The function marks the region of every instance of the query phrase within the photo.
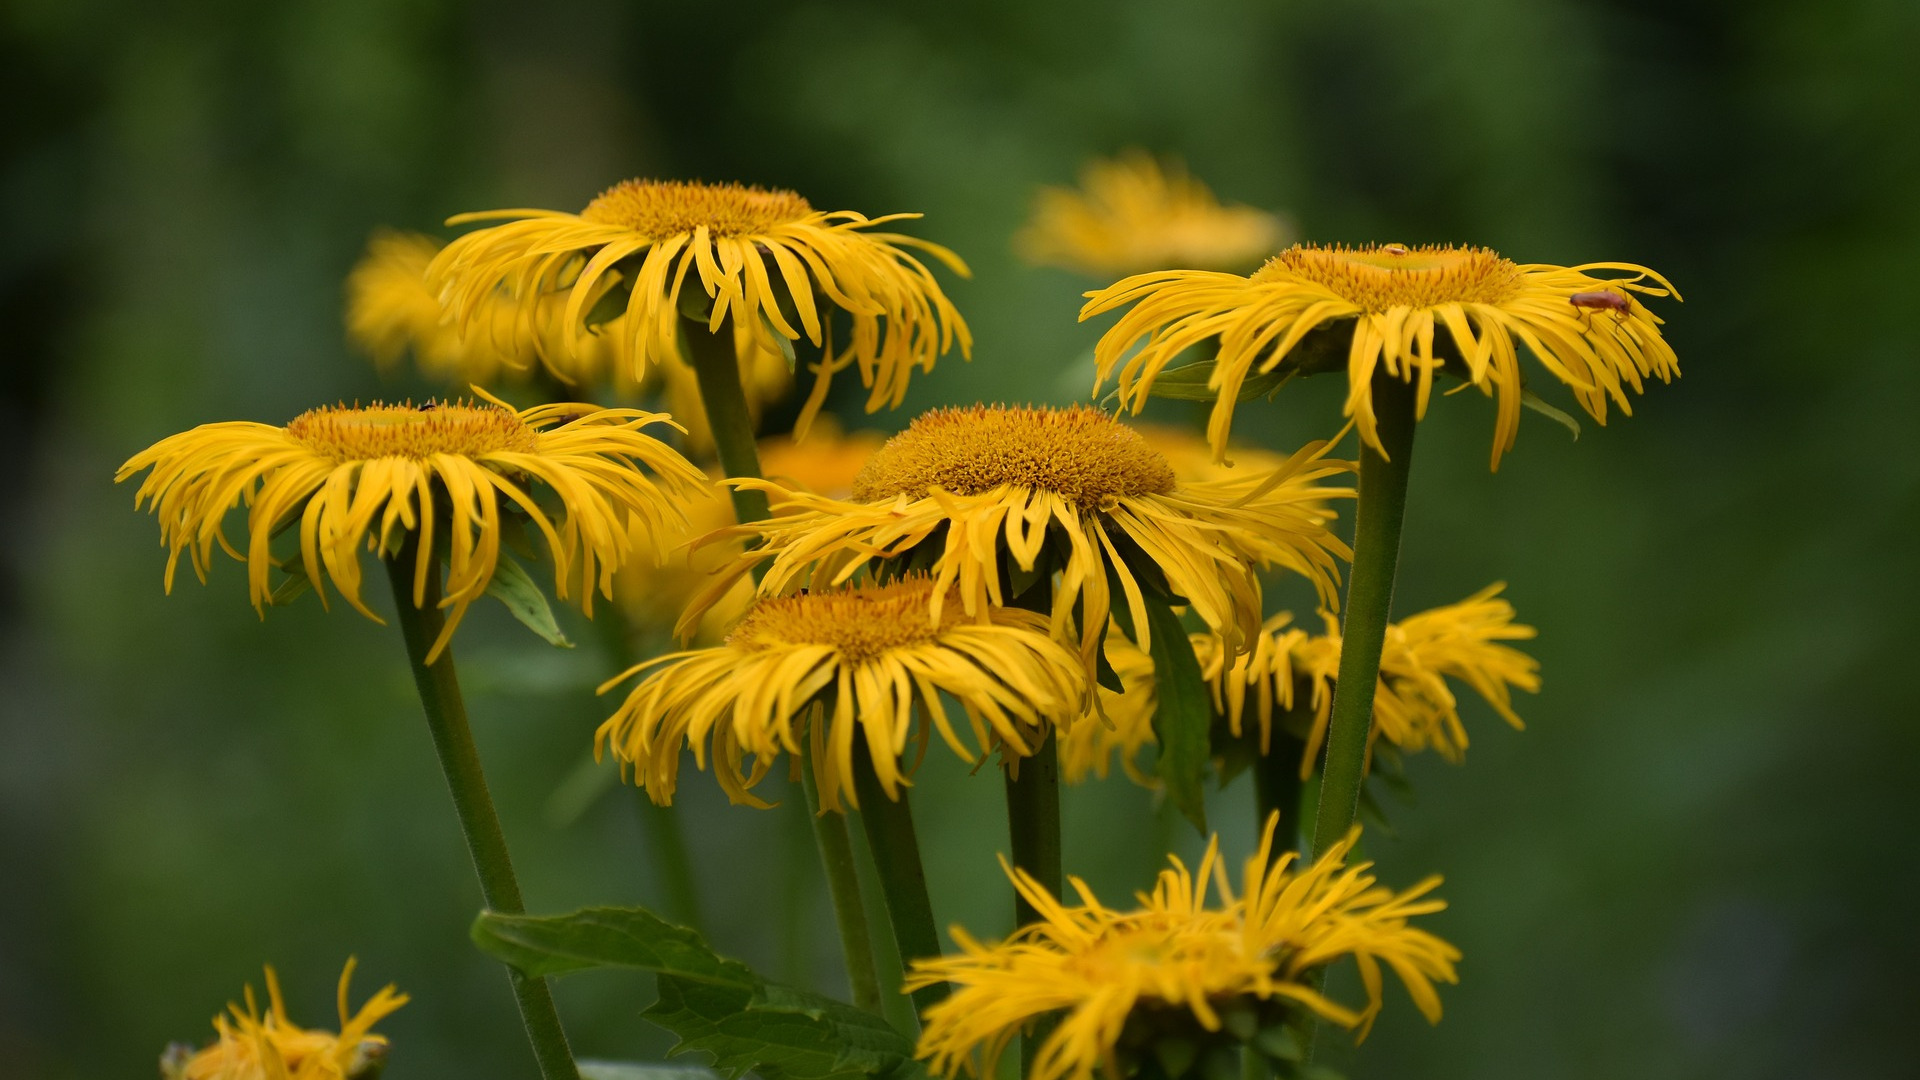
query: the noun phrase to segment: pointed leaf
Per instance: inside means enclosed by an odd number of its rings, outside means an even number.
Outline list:
[[[1210,697],[1185,628],[1164,597],[1148,589],[1143,593],[1151,636],[1149,652],[1154,665],[1158,702],[1152,723],[1159,746],[1157,772],[1176,808],[1205,836],[1204,780],[1210,763],[1209,734],[1212,717]]]
[[[581,1080],[718,1080],[718,1074],[712,1069],[694,1064],[651,1062],[625,1062],[584,1059],[576,1063]]]
[[[545,595],[518,562],[502,551],[485,594],[500,600],[517,620],[544,640],[557,647],[572,648],[573,644],[560,629]]]
[[[761,980],[745,965],[716,955],[696,931],[675,925],[639,907],[596,907],[561,916],[516,916],[484,911],[470,928],[473,940],[483,951],[531,976],[548,976],[601,967],[627,967],[739,987],[751,993],[757,989]]]
[[[1523,390],[1521,400],[1524,407],[1556,422],[1569,431],[1573,439],[1577,441],[1582,431],[1581,426],[1577,419],[1568,413],[1550,404],[1530,390]]]

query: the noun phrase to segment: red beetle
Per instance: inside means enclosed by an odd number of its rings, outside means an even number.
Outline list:
[[[1608,290],[1576,293],[1569,297],[1570,303],[1577,308],[1588,310],[1609,310],[1623,314],[1629,312],[1631,305],[1629,299],[1620,293]]]

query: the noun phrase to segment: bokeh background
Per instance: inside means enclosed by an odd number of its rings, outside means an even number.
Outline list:
[[[150,1076],[163,1043],[207,1036],[207,1019],[269,960],[280,967],[299,1015],[328,1024],[338,964],[358,953],[364,993],[391,979],[416,997],[391,1023],[395,1078],[529,1076],[503,979],[464,939],[477,896],[393,631],[307,603],[254,618],[235,565],[163,598],[155,526],[109,478],[118,462],[162,435],[215,419],[285,420],[313,404],[422,389],[381,379],[343,341],[341,279],[376,225],[432,229],[449,212],[499,206],[575,207],[630,174],[790,185],[824,206],[926,212],[916,231],[960,250],[977,274],[951,290],[978,336],[976,359],[919,379],[909,409],[848,423],[895,428],[926,404],[983,399],[1066,401],[1085,392],[1067,373],[1099,331],[1073,319],[1083,279],[1018,264],[1008,246],[1038,184],[1070,182],[1084,158],[1134,145],[1181,156],[1224,197],[1288,212],[1316,240],[1476,241],[1527,261],[1635,260],[1668,273],[1688,302],[1663,307],[1687,377],[1578,441],[1532,416],[1498,476],[1485,469],[1491,409],[1476,397],[1441,401],[1422,430],[1399,610],[1455,600],[1496,579],[1535,626],[1546,682],[1518,734],[1478,710],[1467,765],[1414,762],[1417,798],[1371,846],[1391,882],[1444,871],[1453,908],[1435,921],[1467,957],[1434,1030],[1401,998],[1349,1066],[1357,1077],[1911,1077],[1920,729],[1912,686],[1920,522],[1914,251],[1920,248],[1920,7],[1905,0],[1596,3],[1571,0],[882,2],[470,5],[434,0],[136,3],[127,0],[11,0],[0,12],[0,445],[7,472],[0,580],[0,1074],[39,1078]],[[590,692],[613,662],[576,619],[581,649],[553,652],[479,607],[458,643],[477,726],[532,907],[666,902],[633,792],[613,790],[564,827],[547,812],[607,706]],[[833,989],[836,945],[799,818],[727,807],[709,782],[685,784],[707,926],[722,948],[773,971]],[[1005,928],[998,785],[936,764],[918,795],[941,916],[992,934]],[[1120,780],[1068,798],[1068,867],[1117,895],[1148,882],[1160,834],[1196,843]],[[657,1057],[666,1041],[638,1019],[648,981],[587,974],[561,984],[561,1003],[583,1054]],[[1278,446],[1325,434],[1334,401],[1311,386],[1238,425]],[[1214,798],[1235,855],[1250,843],[1245,780]]]

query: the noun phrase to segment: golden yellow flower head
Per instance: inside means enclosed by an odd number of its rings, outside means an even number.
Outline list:
[[[1138,413],[1157,379],[1180,352],[1207,338],[1219,339],[1207,386],[1216,396],[1208,433],[1216,455],[1224,454],[1235,404],[1248,377],[1277,371],[1292,358],[1294,370],[1310,372],[1343,362],[1350,382],[1345,408],[1369,444],[1379,450],[1371,393],[1376,374],[1416,385],[1416,414],[1424,415],[1436,373],[1452,375],[1497,400],[1492,464],[1514,443],[1525,390],[1516,342],[1523,343],[1550,375],[1569,386],[1585,412],[1604,425],[1610,401],[1630,415],[1629,389],[1638,394],[1649,377],[1667,381],[1678,374],[1677,359],[1640,296],[1679,296],[1660,274],[1630,263],[1598,263],[1572,267],[1514,263],[1485,248],[1386,244],[1356,248],[1295,245],[1249,276],[1175,269],[1133,276],[1091,294],[1081,319],[1134,305],[1102,338],[1095,352],[1101,384],[1117,370],[1120,399]],[[1317,330],[1336,336],[1313,356],[1303,360],[1302,342]]]
[[[1496,583],[1460,602],[1425,611],[1388,625],[1374,701],[1373,739],[1383,739],[1406,753],[1432,749],[1449,761],[1460,761],[1469,743],[1449,679],[1466,684],[1516,729],[1525,726],[1512,707],[1512,688],[1536,693],[1540,684],[1537,661],[1505,643],[1533,639],[1536,629],[1516,622],[1514,606],[1499,595],[1505,584]],[[1260,733],[1261,752],[1269,750],[1275,710],[1309,712],[1300,774],[1310,775],[1327,729],[1342,643],[1336,620],[1327,616],[1327,632],[1318,636],[1287,626],[1284,613],[1268,623],[1255,650],[1229,661],[1217,638],[1196,634],[1192,640],[1217,708],[1235,736],[1241,735],[1250,696]]]
[[[967,268],[951,251],[930,242],[873,227],[920,215],[900,214],[871,218],[850,211],[820,212],[797,193],[731,184],[629,180],[605,191],[578,214],[528,208],[458,215],[448,223],[502,221],[456,238],[435,260],[429,274],[461,325],[471,325],[487,299],[502,289],[522,302],[522,335],[532,337],[539,297],[564,295],[562,344],[579,349],[587,317],[611,295],[626,323],[622,329],[636,372],[678,355],[681,314],[689,286],[705,296],[709,331],[731,320],[762,350],[777,354],[802,337],[825,350],[804,419],[817,412],[832,374],[856,364],[869,391],[868,410],[901,403],[913,368],[928,369],[957,342],[964,354],[971,346],[970,332],[926,265],[911,250],[918,249],[964,277]],[[844,347],[835,347],[830,327],[835,309],[845,314]]]
[[[1037,196],[1030,221],[1015,238],[1016,247],[1026,260],[1094,275],[1130,274],[1172,267],[1225,270],[1253,266],[1284,242],[1291,230],[1281,218],[1251,207],[1222,205],[1205,185],[1189,175],[1177,160],[1164,164],[1146,152],[1130,151],[1115,159],[1093,161],[1083,170],[1080,189],[1047,187]]]
[[[928,618],[944,618],[947,588],[957,587],[962,610],[976,618],[1059,573],[1051,604],[1051,625],[1064,640],[1076,637],[1089,670],[1112,608],[1112,584],[1117,582],[1140,642],[1149,641],[1142,587],[1167,587],[1230,641],[1251,640],[1261,621],[1257,566],[1281,566],[1307,576],[1330,603],[1344,546],[1328,529],[1329,501],[1352,493],[1317,483],[1349,465],[1324,459],[1319,443],[1305,448],[1272,473],[1184,485],[1138,433],[1093,407],[977,406],[930,411],[888,442],[856,478],[850,501],[813,495],[764,481],[732,481],[740,486],[766,490],[778,512],[773,519],[739,528],[767,542],[746,554],[708,592],[715,597],[758,562],[770,561],[760,591],[773,595],[803,586],[846,582],[877,557],[926,567],[941,587]],[[704,600],[697,600],[687,619],[697,618]]]
[[[1442,1011],[1434,982],[1456,982],[1457,949],[1408,921],[1446,907],[1428,895],[1440,882],[1435,876],[1400,894],[1377,885],[1368,863],[1346,866],[1358,829],[1303,871],[1292,853],[1272,857],[1276,817],[1270,818],[1258,852],[1245,863],[1241,894],[1230,894],[1214,837],[1196,873],[1176,858],[1134,911],[1104,907],[1082,881],[1070,879],[1081,903],[1067,906],[1021,870],[1007,869],[1016,887],[1041,916],[999,944],[980,944],[958,927],[951,929],[960,953],[914,962],[905,987],[910,990],[944,981],[954,986],[951,997],[926,1009],[917,1054],[939,1076],[990,1077],[1012,1037],[1044,1017],[1060,1017],[1037,1051],[1029,1080],[1091,1080],[1096,1070],[1122,1077],[1166,1035],[1201,1048],[1194,1059],[1241,1042],[1222,1017],[1247,1012],[1263,1028],[1302,1010],[1365,1035],[1382,1004],[1382,962],[1392,969],[1430,1022]],[[1315,986],[1313,973],[1351,955],[1358,963],[1368,1002],[1358,1009],[1330,1000]],[[1208,905],[1209,886],[1218,886],[1218,904]]]
[[[692,749],[699,769],[713,756],[716,775],[732,801],[765,807],[751,792],[781,752],[797,754],[805,737],[825,808],[856,802],[855,753],[866,755],[889,799],[907,782],[901,760],[916,739],[922,753],[934,732],[964,761],[996,747],[1014,756],[1027,755],[1051,726],[1069,722],[1084,706],[1085,681],[1076,657],[1048,636],[1044,619],[1026,611],[994,609],[979,621],[961,619],[952,606],[930,622],[928,612],[943,588],[920,576],[884,584],[758,599],[719,647],[676,653],[638,666],[603,685],[602,691],[653,667],[596,734],[596,754],[609,748],[658,804],[672,801],[683,745]],[[959,703],[971,738],[962,738],[940,695]]]
[[[273,967],[265,968],[270,1007],[264,1015],[258,1010],[252,986],[246,987],[244,1011],[237,1003],[229,1006],[230,1016],[215,1016],[216,1041],[197,1051],[182,1045],[171,1046],[161,1059],[162,1080],[355,1080],[376,1075],[383,1064],[389,1040],[371,1031],[374,1025],[410,1000],[389,984],[350,1015],[348,1007],[349,983],[357,961],[348,959],[338,985],[339,1032],[300,1028],[289,1020]]]
[[[269,572],[276,567],[304,575],[326,603],[326,579],[354,609],[380,622],[361,599],[361,549],[388,554],[408,532],[418,534],[413,602],[423,604],[437,543],[447,549],[449,571],[442,605],[451,612],[427,662],[437,659],[468,607],[492,581],[506,527],[529,521],[547,541],[559,597],[577,580],[589,612],[594,588],[610,596],[614,570],[631,555],[630,521],[653,533],[685,524],[684,499],[707,494],[700,471],[641,429],[668,419],[660,414],[579,404],[552,404],[521,411],[489,401],[316,408],[281,428],[249,421],[209,424],[169,437],[129,459],[116,473],[116,483],[151,468],[136,495],[136,506],[151,504],[170,552],[164,580],[169,591],[183,552],[204,583],[215,546],[248,564],[251,599],[261,612],[275,595]],[[229,512],[244,503],[249,536],[244,554],[226,539],[223,523]],[[296,533],[299,558],[274,556],[272,539],[283,530]],[[534,481],[546,489],[559,512],[536,501]]]

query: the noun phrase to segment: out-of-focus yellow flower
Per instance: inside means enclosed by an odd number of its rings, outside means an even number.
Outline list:
[[[491,402],[318,407],[282,427],[250,422],[209,423],[163,440],[129,459],[116,473],[116,483],[151,468],[136,495],[136,505],[151,504],[170,552],[164,580],[169,592],[183,552],[204,583],[215,546],[248,564],[251,599],[261,613],[273,597],[270,569],[295,564],[275,559],[270,546],[276,533],[297,528],[300,569],[325,604],[328,579],[354,609],[381,622],[361,599],[361,550],[386,553],[403,532],[419,533],[413,603],[423,604],[428,574],[436,559],[435,530],[447,529],[448,569],[443,605],[451,610],[426,662],[437,660],[466,611],[492,581],[503,539],[503,514],[521,514],[544,536],[553,562],[556,593],[564,599],[575,581],[590,613],[592,591],[611,596],[613,573],[632,554],[631,523],[652,534],[684,527],[686,499],[708,495],[702,474],[676,452],[640,429],[668,419],[662,414],[577,404],[545,405],[522,411]],[[244,554],[226,539],[222,525],[230,510],[247,506],[248,546]],[[553,493],[563,513],[554,515],[532,497],[534,480]]]
[[[1496,583],[1460,602],[1431,609],[1388,625],[1375,697],[1372,735],[1408,753],[1431,749],[1449,761],[1460,761],[1469,743],[1449,678],[1466,684],[1516,729],[1525,726],[1512,707],[1512,688],[1536,693],[1540,684],[1537,661],[1505,643],[1535,638],[1535,628],[1515,622],[1515,608],[1499,594],[1505,584]],[[1269,745],[1274,712],[1292,710],[1301,702],[1312,711],[1301,768],[1303,777],[1310,773],[1326,733],[1339,664],[1341,641],[1336,620],[1326,616],[1327,631],[1317,636],[1286,626],[1284,614],[1269,622],[1258,648],[1228,662],[1218,640],[1196,634],[1194,645],[1218,709],[1235,735],[1241,735],[1250,696],[1264,754]]]
[[[671,628],[695,596],[743,549],[738,542],[694,544],[696,539],[735,524],[732,504],[722,491],[715,498],[690,502],[686,527],[653,534],[637,526],[633,531],[634,554],[615,576],[615,598],[632,621],[641,625]],[[832,498],[846,496],[865,461],[886,441],[884,435],[866,430],[845,435],[831,417],[821,417],[806,439],[797,441],[790,436],[772,436],[758,441],[762,472],[787,486]],[[754,593],[750,581],[737,578],[732,588],[706,611],[691,639],[703,645],[717,641],[748,606]]]
[[[349,983],[357,961],[348,959],[338,985],[339,1032],[297,1027],[288,1017],[275,972],[270,965],[264,970],[270,1005],[264,1016],[258,1009],[251,985],[246,988],[244,1011],[237,1003],[229,1006],[230,1016],[215,1016],[216,1041],[197,1051],[181,1046],[171,1048],[161,1059],[162,1080],[349,1080],[376,1075],[384,1061],[389,1040],[371,1031],[374,1025],[410,1000],[389,984],[350,1015],[348,1007]]]
[[[848,581],[877,556],[925,565],[940,585],[929,619],[942,619],[949,587],[970,617],[1016,599],[1002,582],[1060,577],[1051,604],[1051,624],[1063,640],[1077,640],[1089,671],[1114,602],[1109,582],[1117,582],[1142,645],[1150,638],[1140,576],[1159,576],[1235,648],[1255,636],[1261,619],[1257,566],[1281,566],[1305,575],[1330,602],[1345,546],[1328,530],[1329,500],[1353,494],[1318,482],[1351,466],[1324,458],[1318,443],[1295,454],[1278,472],[1227,481],[1180,483],[1168,463],[1135,432],[1094,407],[975,406],[926,412],[869,460],[847,500],[823,498],[764,481],[731,481],[739,486],[766,490],[777,513],[769,520],[739,527],[767,543],[742,555],[728,573],[740,577],[761,561],[769,563],[759,591],[768,595]],[[696,600],[687,618],[697,618],[704,600]],[[711,595],[731,586],[725,574]]]
[[[732,184],[629,180],[606,190],[578,214],[534,209],[514,209],[457,215],[449,224],[499,221],[455,239],[431,264],[430,282],[468,332],[490,299],[502,292],[521,301],[520,335],[531,340],[539,327],[538,297],[563,296],[561,344],[568,351],[581,347],[587,318],[612,293],[625,324],[620,330],[637,379],[651,365],[676,356],[688,283],[710,301],[709,331],[731,319],[764,351],[777,354],[802,337],[825,350],[800,428],[819,410],[832,374],[854,365],[869,388],[868,411],[901,403],[913,368],[930,371],[937,357],[957,344],[966,353],[971,334],[927,267],[910,251],[917,248],[964,277],[966,266],[946,248],[903,234],[873,231],[876,225],[920,216],[900,213],[871,219],[852,211],[820,212],[798,193]],[[835,309],[846,314],[844,346],[835,346],[830,325]]]
[[[1218,348],[1207,386],[1216,396],[1208,436],[1217,457],[1225,454],[1233,412],[1246,378],[1275,371],[1309,333],[1328,326],[1352,337],[1342,343],[1350,385],[1344,413],[1356,419],[1363,440],[1384,453],[1376,432],[1371,390],[1376,373],[1417,385],[1416,414],[1424,415],[1435,375],[1444,369],[1497,401],[1492,463],[1514,444],[1524,389],[1516,343],[1524,343],[1548,373],[1570,387],[1584,411],[1604,425],[1610,400],[1630,415],[1627,389],[1639,393],[1650,376],[1667,381],[1678,374],[1677,358],[1658,330],[1661,322],[1637,297],[1677,295],[1665,278],[1644,267],[1618,262],[1567,267],[1515,263],[1486,248],[1387,244],[1355,248],[1294,245],[1249,276],[1198,270],[1170,270],[1134,275],[1095,293],[1081,311],[1082,320],[1132,304],[1132,309],[1104,334],[1095,351],[1100,382],[1117,372],[1120,401],[1137,412],[1144,406],[1157,376],[1189,346],[1217,337]],[[1444,329],[1458,358],[1435,354],[1436,334]],[[1626,276],[1598,277],[1588,271],[1613,271]]]
[[[409,354],[425,376],[460,386],[475,383],[486,386],[528,381],[541,368],[555,381],[583,391],[605,386],[631,392],[636,385],[616,355],[621,345],[617,322],[582,340],[578,349],[564,352],[556,348],[561,303],[549,299],[537,305],[534,333],[524,339],[516,335],[522,305],[498,290],[477,304],[469,328],[452,325],[436,291],[426,282],[427,269],[442,247],[439,241],[419,234],[382,230],[372,236],[366,253],[347,278],[347,336],[385,370]]]
[[[1115,1077],[1133,1074],[1123,1058],[1149,1056],[1158,1035],[1175,1035],[1201,1060],[1212,1044],[1234,1045],[1246,1039],[1223,1024],[1222,1015],[1246,1009],[1264,1026],[1300,1009],[1365,1035],[1382,1005],[1382,963],[1394,971],[1426,1018],[1437,1022],[1442,1010],[1434,982],[1454,983],[1458,950],[1408,920],[1446,907],[1428,895],[1441,881],[1435,876],[1400,894],[1377,885],[1368,863],[1346,866],[1358,829],[1302,871],[1291,852],[1272,858],[1275,816],[1269,819],[1259,850],[1245,865],[1240,896],[1228,890],[1215,836],[1193,874],[1175,857],[1137,910],[1108,909],[1078,878],[1070,881],[1081,903],[1065,905],[1025,872],[1002,866],[1041,918],[999,944],[981,944],[957,926],[950,930],[961,952],[913,963],[906,990],[946,982],[955,987],[950,997],[926,1010],[917,1054],[936,1075],[990,1077],[1014,1036],[1046,1016],[1059,1021],[1041,1043],[1028,1076],[1032,1080],[1090,1080],[1097,1069]],[[1359,1009],[1332,1000],[1317,987],[1316,972],[1351,955],[1358,963],[1367,1000]],[[1212,885],[1218,885],[1218,904],[1206,902]]]
[[[1376,693],[1371,737],[1408,753],[1431,749],[1451,763],[1461,761],[1469,741],[1449,679],[1466,684],[1517,730],[1525,726],[1512,707],[1512,689],[1536,692],[1540,684],[1537,661],[1505,643],[1533,639],[1535,628],[1514,622],[1515,612],[1497,583],[1460,602],[1425,611],[1388,625]],[[1228,662],[1217,635],[1190,635],[1217,712],[1235,737],[1244,735],[1251,710],[1262,755],[1270,751],[1276,714],[1294,714],[1305,748],[1299,767],[1303,779],[1311,775],[1328,726],[1342,643],[1335,618],[1326,615],[1327,632],[1316,635],[1290,625],[1291,615],[1282,612],[1267,621],[1252,650]],[[1142,748],[1157,744],[1152,727],[1154,687],[1151,665],[1135,666],[1110,635],[1108,655],[1127,688],[1124,695],[1103,691],[1106,724],[1096,717],[1075,725],[1063,744],[1062,759],[1068,782],[1082,782],[1089,772],[1104,778],[1109,758],[1117,751],[1130,777],[1152,787],[1135,762]]]
[[[933,732],[968,763],[992,748],[1019,757],[1030,753],[1053,725],[1069,723],[1084,706],[1085,686],[1075,655],[1048,636],[1044,618],[1021,610],[993,609],[980,621],[963,619],[953,606],[929,623],[937,586],[922,576],[891,583],[758,599],[718,647],[676,653],[632,668],[601,687],[602,691],[653,668],[597,732],[596,755],[609,749],[658,804],[672,802],[683,748],[691,748],[702,770],[710,753],[718,780],[733,802],[766,807],[751,791],[782,752],[798,755],[804,737],[826,809],[857,803],[854,780],[856,738],[889,799],[907,782],[902,760],[917,739],[922,753]],[[949,718],[942,694],[959,704],[971,735],[971,746]]]
[[[1156,742],[1151,723],[1158,703],[1152,658],[1116,631],[1110,631],[1105,641],[1105,654],[1123,689],[1117,692],[1102,686],[1097,688],[1099,709],[1073,723],[1060,740],[1059,758],[1063,779],[1070,784],[1082,783],[1090,777],[1107,778],[1114,753],[1118,750],[1122,766],[1133,781],[1147,787],[1157,787],[1159,782],[1138,767],[1140,749]]]
[[[1082,172],[1080,189],[1048,187],[1038,192],[1029,223],[1016,235],[1016,249],[1031,263],[1058,266],[1097,277],[1175,268],[1226,270],[1251,268],[1287,241],[1292,229],[1278,216],[1244,205],[1224,205],[1177,161],[1162,162],[1137,149],[1113,159],[1092,161]]]

